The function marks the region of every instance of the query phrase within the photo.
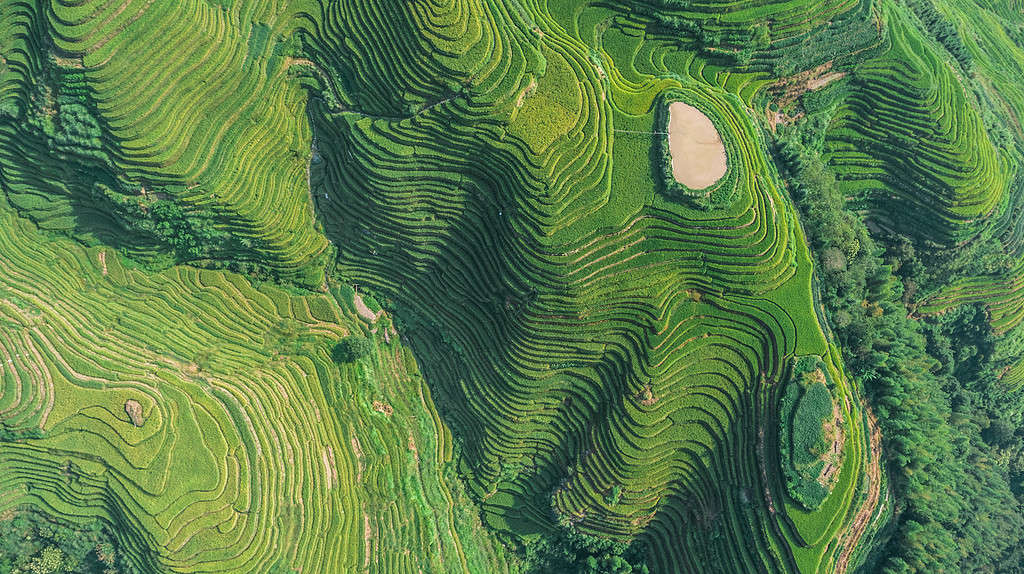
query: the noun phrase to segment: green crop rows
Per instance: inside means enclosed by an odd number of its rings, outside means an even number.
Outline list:
[[[203,3],[0,2],[0,185],[22,218],[5,201],[0,213],[0,418],[11,433],[41,428],[44,438],[0,444],[0,516],[29,505],[75,523],[103,522],[140,572],[330,572],[505,571],[504,550],[485,534],[451,468],[453,440],[407,347],[398,342],[387,318],[368,324],[352,305],[323,294],[298,295],[230,273],[172,265],[159,273],[137,267],[159,259],[158,244],[122,237],[104,204],[93,201],[97,189],[134,192],[121,201],[148,209],[154,190],[189,212],[215,212],[217,233],[229,233],[247,248],[216,256],[265,262],[282,276],[307,285],[321,285],[327,239],[315,231],[306,185],[311,135],[304,113],[306,91],[288,78],[288,57],[277,53],[298,19],[274,3],[246,3],[227,9]],[[336,338],[353,331],[373,332],[378,351],[358,365],[337,367],[327,355]],[[72,231],[88,248],[56,234]]]
[[[1019,250],[1024,218],[1015,215],[1016,153],[982,110],[978,76],[1000,89],[1005,117],[1024,115],[1013,43],[995,31],[952,46],[967,55],[1003,46],[1012,56],[968,70],[928,33],[915,4],[871,1],[303,0],[0,0],[0,421],[21,439],[0,443],[0,516],[32,506],[74,523],[103,522],[141,572],[518,572],[524,567],[512,549],[567,532],[640,545],[652,573],[852,571],[890,501],[881,489],[878,431],[817,310],[812,259],[796,211],[769,151],[769,99],[810,71],[835,73],[822,99],[834,98],[819,143],[845,197],[881,231],[895,231],[940,250],[987,237]],[[674,100],[696,106],[712,120],[726,147],[729,171],[705,194],[675,186],[665,162],[665,109]],[[923,316],[966,303],[984,302],[997,332],[1009,332],[1024,319],[1024,272],[1017,266],[926,294],[916,309]],[[330,359],[333,343],[354,332],[373,338],[372,356],[339,366]],[[791,366],[798,356],[814,363],[816,403],[802,406]],[[953,0],[943,7],[957,26],[980,28],[959,5]],[[800,500],[786,465],[798,468],[813,500]],[[824,438],[828,427],[830,462],[809,459]],[[1013,387],[1024,383],[1019,362],[1001,375]]]
[[[893,6],[885,11],[888,34],[886,52],[856,68],[850,83],[851,96],[836,113],[828,138],[828,157],[841,177],[845,194],[860,202],[879,226],[950,245],[968,238],[977,231],[977,222],[998,206],[1008,182],[1008,161],[991,143],[976,109],[970,105],[956,71],[908,21],[907,10]]]
[[[396,342],[386,344],[378,324],[378,353],[365,365],[337,369],[328,358],[329,344],[343,333],[365,329],[353,310],[324,295],[295,296],[273,287],[254,288],[246,280],[220,272],[176,268],[155,276],[125,268],[114,251],[49,241],[4,209],[0,249],[3,272],[0,347],[5,381],[0,405],[7,427],[43,429],[45,439],[5,444],[0,451],[3,509],[31,503],[73,521],[108,520],[143,571],[267,571],[276,564],[316,571],[350,571],[371,564],[376,571],[398,572],[427,567],[448,571],[490,563],[484,543],[472,554],[463,548],[463,538],[480,541],[456,508],[440,468],[450,455],[451,441],[432,407],[429,393],[407,350]],[[132,421],[125,406],[133,401],[141,407],[141,421]],[[430,550],[440,544],[452,551],[444,554]]]
[[[344,88],[342,111],[317,103],[311,115],[323,162],[314,173],[314,193],[327,233],[338,247],[343,274],[393,299],[457,435],[464,437],[463,470],[490,526],[516,534],[547,533],[557,522],[588,534],[647,542],[653,571],[703,571],[715,567],[740,571],[814,569],[838,558],[837,539],[863,502],[859,468],[869,463],[853,390],[844,381],[846,436],[843,476],[819,511],[805,512],[790,503],[777,470],[776,400],[787,357],[800,352],[833,361],[811,308],[809,260],[792,210],[765,156],[762,136],[748,116],[741,96],[664,69],[664,62],[681,54],[626,15],[599,5],[508,3],[467,2],[459,10],[429,12],[364,5],[336,7],[312,41],[315,52]],[[727,145],[730,169],[718,208],[671,201],[657,191],[649,162],[657,107],[674,98],[689,102],[712,117]],[[398,46],[378,38],[373,24],[386,20],[416,31]]]
[[[12,202],[46,229],[77,229],[95,233],[96,221],[110,215],[89,210],[92,189],[85,183],[97,171],[112,171],[133,181],[132,194],[157,190],[196,209],[216,210],[221,227],[250,247],[223,255],[249,259],[259,258],[280,273],[312,286],[322,283],[322,273],[301,274],[325,253],[326,239],[311,229],[311,212],[305,193],[310,137],[308,122],[303,121],[305,94],[298,84],[286,81],[290,60],[280,38],[293,32],[294,15],[264,3],[251,3],[229,11],[201,2],[161,2],[153,6],[96,1],[46,3],[44,9],[29,2],[7,2],[3,4],[6,71],[0,98],[15,98],[15,119],[25,118],[33,101],[45,110],[53,108],[52,100],[72,95],[90,103],[99,115],[107,139],[103,151],[110,156],[104,167],[77,167],[19,120],[3,125],[5,178]],[[60,76],[86,76],[85,87],[69,90],[66,80],[46,87],[46,59],[56,56]],[[57,161],[65,167],[64,175],[25,169],[30,165]],[[264,21],[276,22],[277,29],[269,31]],[[258,48],[256,63],[247,65]]]

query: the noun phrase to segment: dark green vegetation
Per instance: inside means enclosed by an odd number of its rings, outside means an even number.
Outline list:
[[[643,548],[638,545],[628,546],[605,539],[592,537],[579,533],[569,528],[559,536],[541,538],[528,545],[524,552],[524,571],[530,573],[545,573],[556,572],[568,574],[650,574],[643,555]]]
[[[50,517],[31,511],[10,510],[0,520],[0,574],[50,574],[65,573],[88,574],[131,574],[138,571],[119,554],[116,545],[100,523],[95,522],[88,526],[80,529],[56,522]]]
[[[0,505],[0,523],[11,526],[26,512],[115,549],[120,570],[143,572],[461,572],[465,573],[884,572],[1019,571],[1024,487],[1022,320],[1024,316],[1024,218],[1020,203],[1024,96],[1019,5],[958,0],[695,1],[661,0],[166,1],[0,0]],[[676,100],[695,106],[713,120],[728,154],[727,176],[700,194],[672,184],[665,160],[665,105]]]
[[[1023,538],[1024,520],[1017,497],[1024,493],[1019,482],[1011,489],[1012,475],[1020,476],[1019,444],[1010,449],[984,441],[981,430],[996,420],[1015,420],[1020,398],[1007,402],[1007,390],[994,380],[997,371],[989,361],[977,374],[982,377],[951,377],[952,356],[943,361],[933,356],[922,325],[906,316],[902,297],[905,289],[891,268],[906,269],[914,263],[900,260],[898,247],[886,257],[857,219],[842,210],[842,201],[829,170],[812,157],[803,157],[806,167],[795,176],[810,236],[823,273],[823,302],[828,310],[851,373],[863,380],[883,431],[898,513],[888,530],[881,533],[882,545],[871,560],[872,567],[888,572],[1012,571],[1021,562],[1017,550]],[[972,337],[949,339],[948,324],[926,325],[936,340],[969,348],[979,341]],[[847,259],[839,245],[853,237],[859,247],[856,255]],[[841,267],[828,258],[843,258]],[[990,357],[964,354],[980,361]]]
[[[981,9],[966,3],[918,2],[888,10],[890,48],[830,88],[803,96],[797,106],[808,115],[781,132],[780,147],[822,276],[822,297],[851,373],[863,380],[883,430],[898,511],[869,562],[885,572],[1020,571],[1024,518],[1020,505],[1024,494],[1021,424],[1022,403],[1013,368],[1020,363],[1022,343],[1014,322],[1012,277],[1020,255],[1014,211],[1019,212],[1019,175],[1007,170],[1006,183],[985,182],[977,168],[986,157],[1020,166],[1019,88],[994,89],[1022,60],[1005,69],[990,66],[1009,63],[965,41],[958,17],[995,24],[1000,18],[997,6]],[[858,140],[868,134],[864,117],[884,118],[891,142]],[[1021,54],[1020,47],[999,36],[1004,20],[984,35],[1010,53]],[[916,67],[917,87],[890,76],[899,67]],[[958,223],[953,210],[941,211],[945,196],[958,208],[978,209]],[[914,121],[913,102],[946,107],[946,113],[933,109]],[[877,229],[873,239],[861,219],[847,210],[851,205],[868,209],[860,214]],[[918,321],[906,315],[906,309],[945,312]],[[894,163],[887,169],[865,155],[854,162],[856,149]],[[871,172],[883,177],[868,185],[864,178]],[[989,307],[956,304],[990,301]],[[989,277],[1009,271],[997,284]],[[982,201],[975,191],[982,190],[992,199]],[[909,182],[924,188],[906,192]],[[967,97],[973,104],[954,104]],[[1018,126],[1013,136],[1005,126]]]
[[[362,336],[353,335],[345,338],[338,342],[331,350],[331,357],[335,362],[340,364],[351,363],[370,355],[374,350],[372,340]]]
[[[825,384],[824,365],[809,356],[796,362],[792,380],[787,385],[780,400],[780,449],[782,461],[782,470],[786,479],[787,491],[793,499],[809,510],[815,510],[829,494],[826,466],[839,467],[839,452],[829,453],[833,437],[826,437],[824,425],[831,420],[833,413],[833,400]]]

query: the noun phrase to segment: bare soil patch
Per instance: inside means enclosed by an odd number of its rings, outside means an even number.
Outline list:
[[[774,133],[777,125],[788,125],[798,120],[804,116],[804,112],[786,113],[781,111],[798,99],[805,93],[818,90],[837,80],[844,78],[847,72],[832,72],[833,61],[829,61],[819,66],[779,80],[770,86],[769,90],[773,96],[776,112],[769,111],[768,120],[769,125]]]
[[[845,435],[843,431],[843,416],[838,404],[834,402],[832,416],[823,422],[823,429],[826,440],[829,444],[829,448],[822,455],[825,464],[818,478],[818,483],[830,490],[838,478],[838,474],[842,464],[842,449],[845,439]]]
[[[534,93],[535,93],[538,84],[535,78],[532,78],[528,86],[520,93],[517,99],[516,106],[517,108],[521,108],[526,98]]]
[[[353,434],[351,441],[351,445],[356,457],[357,467],[357,471],[356,482],[357,484],[362,482],[362,475],[364,467],[363,458],[363,453],[360,442],[359,442],[357,437]]]
[[[59,66],[67,68],[84,69],[84,66],[81,57],[68,57],[54,56],[54,60]]]
[[[328,445],[324,451],[322,451],[322,458],[325,468],[325,476],[327,484],[327,489],[331,489],[338,483],[336,466],[334,458],[334,454],[332,446]]]
[[[133,425],[137,427],[142,427],[145,421],[141,404],[137,400],[129,399],[125,402],[124,407],[125,411]]]
[[[707,188],[717,182],[725,174],[727,166],[725,148],[719,133],[710,119],[697,108],[681,102],[673,102],[669,108],[669,147],[672,160],[672,170],[675,180],[692,189],[698,190]]]
[[[819,77],[807,80],[806,87],[808,91],[814,91],[823,87],[836,80],[840,79],[847,74],[844,72],[832,72]]]
[[[364,561],[363,568],[365,569],[369,567],[372,547],[371,542],[373,535],[369,516],[366,513],[364,508],[363,519],[364,517]]]
[[[649,384],[644,386],[639,393],[638,396],[640,403],[644,406],[652,406],[657,403],[658,399],[653,392],[652,386]]]
[[[358,315],[365,320],[371,323],[376,322],[379,316],[383,314],[383,310],[379,313],[375,313],[366,305],[359,293],[355,294],[353,299],[355,308]]]
[[[418,449],[413,436],[411,429],[410,429],[408,437],[407,446],[412,453],[415,461],[419,464],[419,456]]]

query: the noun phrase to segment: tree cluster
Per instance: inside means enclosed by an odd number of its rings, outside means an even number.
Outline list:
[[[42,72],[43,80],[38,86],[25,120],[26,125],[44,136],[49,150],[88,164],[109,164],[109,157],[104,148],[103,131],[83,72],[60,67],[51,62]],[[7,116],[18,118],[22,112],[13,102],[0,111],[0,117]]]
[[[849,373],[862,381],[882,427],[888,471],[897,496],[894,527],[874,568],[887,574],[983,571],[1021,572],[1020,549],[1024,524],[1020,497],[1010,487],[1011,474],[1001,451],[986,441],[986,434],[998,441],[1021,439],[1004,425],[992,426],[990,404],[996,396],[991,380],[994,368],[990,361],[987,324],[968,316],[964,322],[941,320],[929,326],[909,318],[903,292],[926,267],[914,257],[912,247],[898,237],[884,237],[885,246],[877,245],[858,216],[847,211],[833,172],[820,159],[820,141],[827,119],[813,113],[794,128],[784,131],[779,139],[778,154],[791,185],[821,278],[821,298],[842,349]]]
[[[187,209],[171,199],[152,199],[120,193],[98,184],[92,189],[95,199],[111,206],[112,215],[127,231],[139,234],[169,247],[180,261],[191,261],[209,257],[216,252],[227,250],[230,235],[215,228],[215,218],[212,212],[199,209]]]
[[[334,361],[339,364],[344,364],[353,363],[368,356],[373,352],[374,346],[372,341],[366,337],[358,335],[350,335],[339,341],[332,349],[331,356]]]
[[[967,48],[954,24],[939,11],[931,0],[908,0],[907,4],[913,10],[927,30],[957,61],[968,74],[972,73],[974,68],[973,58]]]
[[[125,560],[114,540],[98,522],[79,527],[56,521],[45,515],[30,509],[16,510],[10,518],[0,522],[0,574],[49,574],[66,573],[89,574],[134,574],[138,571]]]
[[[562,574],[648,574],[649,570],[645,562],[643,545],[639,544],[630,545],[581,533],[569,524],[564,524],[557,535],[542,537],[527,542],[525,546],[525,566],[524,571],[528,574],[547,574],[556,572]]]

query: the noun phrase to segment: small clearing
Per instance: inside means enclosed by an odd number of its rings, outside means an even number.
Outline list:
[[[325,468],[325,477],[328,490],[333,488],[338,483],[337,476],[337,472],[334,457],[333,447],[329,445],[322,452],[322,458]]]
[[[359,294],[355,294],[353,300],[355,309],[358,315],[365,320],[371,323],[376,322],[380,315],[383,315],[383,310],[378,313],[374,313],[365,303]]]
[[[409,432],[407,444],[408,448],[412,453],[415,461],[418,465],[420,459],[417,446],[414,439],[411,429],[410,428]]]
[[[776,130],[777,125],[786,125],[791,124],[804,116],[804,112],[791,110],[787,114],[785,110],[805,93],[818,90],[846,76],[846,72],[835,72],[831,71],[834,62],[830,61],[824,64],[779,80],[770,86],[768,91],[772,94],[776,112],[769,110],[768,124],[772,131]]]
[[[707,188],[717,182],[725,174],[727,166],[725,148],[719,133],[710,119],[697,108],[681,102],[673,102],[669,108],[669,147],[672,160],[672,170],[675,180],[692,189],[698,190]]]
[[[658,399],[654,394],[651,385],[647,384],[640,392],[638,396],[640,400],[640,404],[647,406],[652,406],[657,403]]]
[[[137,400],[129,399],[124,403],[124,409],[132,424],[137,427],[142,427],[145,421],[141,404]]]
[[[354,433],[351,439],[351,446],[356,457],[357,467],[356,483],[358,484],[362,482],[362,474],[364,469],[363,456],[363,452],[361,448],[361,445]]]
[[[532,78],[529,84],[519,95],[517,99],[516,106],[517,108],[521,108],[526,98],[531,95],[536,91],[538,85],[536,79]]]
[[[53,59],[57,65],[65,68],[80,69],[85,69],[81,57],[63,57],[54,55]]]
[[[364,561],[363,568],[365,569],[369,567],[372,547],[371,545],[371,541],[373,537],[373,532],[371,526],[370,519],[364,508],[363,519],[364,517]]]
[[[838,475],[842,462],[842,449],[845,438],[843,430],[843,416],[838,404],[833,401],[833,408],[832,415],[823,422],[823,432],[829,447],[821,456],[825,464],[818,478],[819,484],[830,489],[838,479]]]
[[[98,260],[100,264],[102,273],[104,276],[108,275],[108,270],[106,262],[106,252],[101,250],[98,254]]]
[[[844,72],[832,72],[821,76],[807,80],[806,87],[808,91],[814,91],[822,88],[832,82],[842,78],[847,74]]]

